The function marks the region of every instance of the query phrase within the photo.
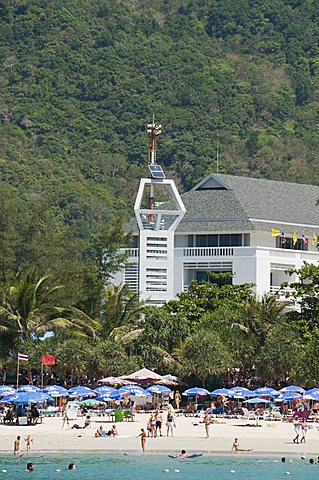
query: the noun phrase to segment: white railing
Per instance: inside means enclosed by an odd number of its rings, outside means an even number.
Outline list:
[[[183,256],[186,257],[211,257],[228,256],[232,256],[234,255],[234,251],[233,247],[189,247],[181,249],[183,250]]]
[[[274,294],[278,294],[276,293],[280,292],[280,294],[285,295],[285,293],[292,293],[294,289],[288,286],[289,287],[284,287],[271,285],[270,288],[270,293]]]
[[[120,248],[120,253],[123,254],[128,254],[128,257],[138,258],[139,256],[139,249],[137,248],[129,248],[131,249],[126,248],[122,248],[121,250]]]

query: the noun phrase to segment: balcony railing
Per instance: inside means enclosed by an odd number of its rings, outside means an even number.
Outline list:
[[[130,248],[132,249],[124,248],[126,249],[122,248],[124,249],[120,249],[120,253],[123,254],[128,254],[128,257],[138,258],[139,256],[139,249],[137,248]]]
[[[233,247],[186,247],[188,248],[183,248],[183,256],[186,257],[207,257],[232,256],[234,255],[234,251]]]

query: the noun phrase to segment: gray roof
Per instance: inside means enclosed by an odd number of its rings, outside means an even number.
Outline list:
[[[310,236],[314,231],[319,232],[319,207],[317,203],[319,196],[319,186],[291,183],[269,180],[218,174],[210,174],[191,190],[181,195],[187,212],[177,228],[177,233],[216,232],[234,232],[269,231],[273,228],[289,233],[295,231]],[[132,218],[129,227],[136,229],[136,222]],[[169,203],[159,208],[169,208]]]
[[[299,224],[305,234],[312,234],[314,227],[319,225],[319,207],[317,203],[319,196],[319,186],[299,184],[227,175],[210,174],[190,191],[181,196],[186,208],[186,213],[178,228],[178,232],[223,231],[227,232],[236,231],[268,230],[274,228],[286,231],[300,230]]]

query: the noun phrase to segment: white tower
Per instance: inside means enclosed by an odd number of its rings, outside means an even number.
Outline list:
[[[161,133],[161,126],[156,124],[153,117],[153,123],[147,125],[147,131],[151,138],[151,148],[149,165],[150,177],[141,179],[135,203],[134,209],[139,231],[139,289],[141,298],[151,305],[161,305],[174,298],[174,233],[186,210],[173,180],[166,179],[161,166],[156,164],[156,136]],[[166,199],[165,204],[154,202],[158,196]]]

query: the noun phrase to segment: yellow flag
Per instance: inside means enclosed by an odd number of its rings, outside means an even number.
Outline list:
[[[296,232],[294,230],[293,237],[293,245],[295,246],[297,242],[298,239],[297,236]]]
[[[315,233],[313,233],[312,238],[312,244],[314,247],[317,243],[317,237]]]
[[[272,236],[275,237],[279,236],[281,232],[279,231],[281,230],[275,230],[277,229],[272,228]]]

